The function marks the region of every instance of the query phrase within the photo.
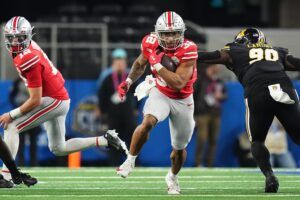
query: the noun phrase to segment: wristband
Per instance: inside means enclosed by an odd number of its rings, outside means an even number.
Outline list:
[[[162,67],[163,69],[163,65],[161,63],[157,63],[153,65],[154,69],[158,72]]]
[[[131,78],[130,80],[129,76],[126,80],[126,83],[127,81],[130,86],[133,82]]]
[[[21,116],[22,116],[22,114],[20,108],[19,107],[15,109],[10,111],[9,114],[12,120],[13,119],[14,120],[15,119]]]

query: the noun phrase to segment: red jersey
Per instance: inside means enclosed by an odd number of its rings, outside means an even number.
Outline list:
[[[69,99],[68,93],[64,86],[65,81],[61,74],[54,66],[42,49],[32,40],[29,47],[21,53],[16,56],[13,60],[15,66],[21,78],[25,83],[26,87],[31,88],[42,87],[42,96],[45,97],[45,96],[50,97],[61,100],[65,100]]]
[[[174,99],[183,99],[189,96],[193,93],[193,85],[197,78],[197,68],[195,64],[193,73],[190,79],[187,83],[185,87],[179,91],[179,92],[169,87],[165,81],[159,75],[151,65],[151,70],[157,79],[156,80],[156,86],[159,90],[161,92],[167,96]],[[189,40],[184,39],[183,44],[174,51],[170,52],[165,52],[165,54],[169,56],[178,66],[182,63],[193,60],[197,60],[198,56],[197,47],[195,43]],[[157,35],[155,33],[151,33],[143,38],[141,46],[141,50],[144,57],[148,59],[151,53],[155,51],[159,47]]]

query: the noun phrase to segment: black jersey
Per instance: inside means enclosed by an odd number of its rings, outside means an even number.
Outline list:
[[[288,82],[289,79],[284,71],[285,58],[288,53],[288,49],[277,47],[273,47],[267,44],[259,44],[245,45],[234,43],[229,43],[222,49],[228,52],[232,60],[232,64],[226,66],[232,71],[233,71],[245,89],[245,96],[247,96],[247,92],[253,88],[258,87],[262,85],[266,85],[275,83],[283,79]]]

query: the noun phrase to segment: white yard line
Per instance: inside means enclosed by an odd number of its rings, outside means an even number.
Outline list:
[[[44,187],[36,188],[38,187],[33,187],[29,189],[32,190],[166,190],[166,188],[162,187],[155,188],[147,187],[131,188],[133,187],[98,187],[90,188],[92,187],[86,188],[78,188],[73,187],[65,188],[56,188],[48,187],[42,188]],[[189,188],[181,187],[181,190],[199,190],[197,191],[206,190],[233,190],[231,189],[238,190],[254,190],[261,189],[261,187],[246,187],[248,188],[242,187],[212,187],[207,187],[199,186],[199,188]],[[299,189],[299,187],[285,187],[281,186],[280,189]],[[18,191],[21,190],[28,191],[28,188],[14,188],[18,190]],[[0,191],[1,193],[1,189]]]
[[[241,178],[250,179],[263,179],[263,176],[259,177],[255,176],[222,176],[224,175],[217,176],[219,175],[213,176],[203,176],[199,175],[201,176],[179,176],[179,179],[237,179]],[[122,178],[116,175],[116,176],[72,176],[39,176],[40,179],[121,179],[122,181]],[[164,176],[132,176],[127,179],[163,179],[166,177]],[[291,176],[289,176],[284,178],[295,179],[300,179],[300,175],[299,177]]]
[[[104,172],[108,172],[115,171],[115,169],[113,168],[103,168],[101,167],[97,168],[91,167],[93,168],[87,168],[85,167],[77,169],[59,168],[43,168],[37,167],[39,168],[24,168],[24,171],[33,172],[43,173],[62,172],[78,172],[83,173],[88,172],[86,173],[93,172],[100,172],[98,173]],[[258,172],[260,173],[259,169],[253,168],[201,168],[183,168],[182,171],[186,171],[187,172],[191,171],[196,172],[208,172],[206,171],[213,172]],[[163,168],[157,167],[159,168],[149,167],[141,168],[143,167],[138,167],[134,169],[137,172],[166,172],[170,169],[168,168]],[[300,169],[276,169],[273,171],[278,172],[300,172]]]
[[[119,194],[113,195],[100,195],[102,194],[96,195],[28,195],[24,194],[20,195],[14,195],[0,195],[0,197],[22,198],[36,198],[47,197],[51,197],[70,198],[68,197],[76,198],[80,198],[99,197],[168,197],[166,196],[173,197],[222,197],[247,197],[245,198],[254,197],[264,197],[264,198],[268,197],[272,198],[279,197],[300,197],[300,194],[255,194],[251,195],[251,194],[244,195],[224,194],[198,194],[188,195],[182,194],[177,196],[165,195],[157,195],[153,194],[149,195],[150,194],[144,195],[137,195],[139,194],[133,195],[117,195]]]
[[[57,180],[50,181],[47,183],[104,183],[121,184],[140,183],[165,183],[165,181],[164,180],[148,181],[138,181],[134,180],[132,181],[129,179],[122,179],[119,181],[115,181],[101,180],[97,181],[93,180],[89,181],[85,180],[79,180],[81,181],[76,180],[72,181],[73,180],[59,180],[59,178],[57,178]],[[265,182],[262,180],[179,180],[180,182],[189,183],[251,183],[260,183]],[[300,183],[300,180],[282,180],[279,182],[284,183]]]
[[[116,175],[117,176],[96,176],[98,177],[92,176],[44,176],[46,177],[40,176],[40,178],[45,179],[121,179],[122,181],[122,178]],[[203,178],[212,179],[216,179],[231,178],[229,179],[236,178],[249,178],[249,176],[209,176],[179,176],[179,179],[199,179]],[[127,179],[163,179],[166,177],[164,176],[132,176]],[[253,178],[259,178],[261,177],[253,176]],[[261,178],[263,178],[262,176]]]

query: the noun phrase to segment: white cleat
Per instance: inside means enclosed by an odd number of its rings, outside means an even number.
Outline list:
[[[168,190],[168,194],[173,195],[179,195],[180,193],[180,188],[179,184],[178,177],[173,175],[173,177],[169,171],[165,178],[165,180],[167,184]]]
[[[127,158],[124,162],[120,167],[116,169],[118,175],[119,175],[123,178],[127,178],[128,176],[133,170],[135,166],[135,159],[133,159]]]

